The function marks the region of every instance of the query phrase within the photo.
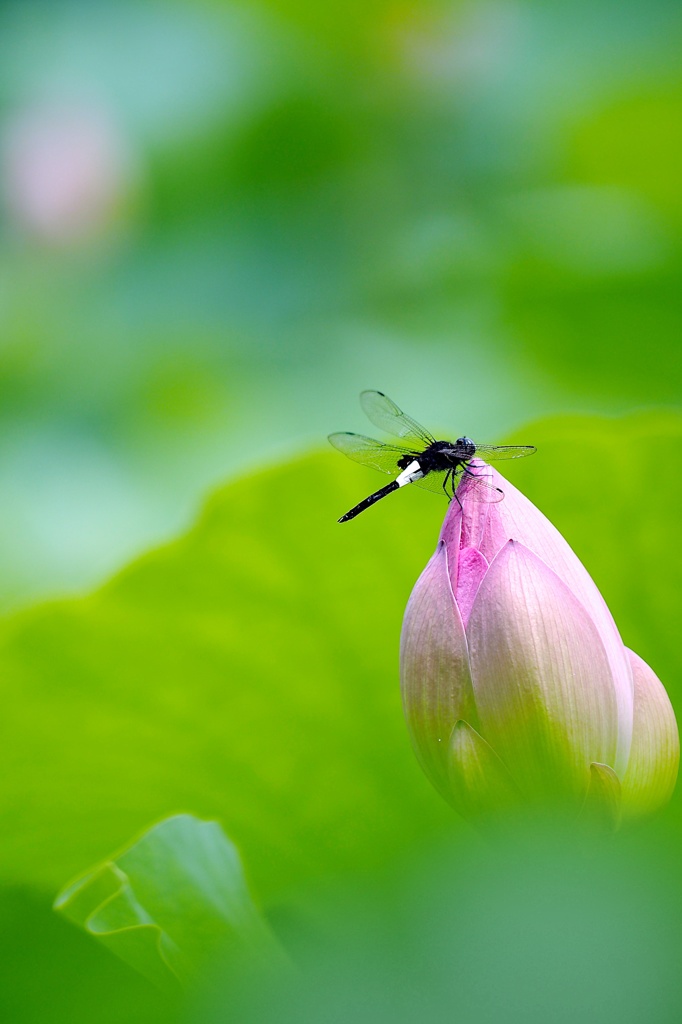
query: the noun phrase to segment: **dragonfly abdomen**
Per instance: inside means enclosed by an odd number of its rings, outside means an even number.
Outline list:
[[[343,523],[352,519],[382,498],[390,493],[399,489],[400,485],[397,480],[393,480],[389,484],[372,494],[355,506],[338,520],[339,523]]]

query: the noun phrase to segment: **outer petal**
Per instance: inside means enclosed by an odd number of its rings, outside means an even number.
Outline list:
[[[460,550],[457,579],[456,602],[465,627],[479,586],[489,567],[487,562],[477,549],[468,547]]]
[[[451,794],[451,801],[462,816],[468,819],[497,816],[507,808],[516,806],[520,803],[521,795],[502,761],[486,741],[466,721],[458,721],[453,729],[449,747],[449,759]]]
[[[616,691],[619,724],[617,753],[613,765],[620,778],[624,775],[628,761],[633,725],[633,687],[631,667],[616,625],[598,589],[582,564],[562,535],[530,501],[492,467],[478,461],[472,464],[473,472],[486,477],[493,486],[501,487],[505,500],[481,508],[480,503],[465,500],[461,533],[463,538],[480,537],[482,555],[491,562],[509,539],[517,540],[534,553],[563,581],[586,610],[596,626],[607,654]],[[460,514],[454,501],[446,519]]]
[[[477,721],[469,669],[467,643],[463,624],[453,596],[448,570],[446,546],[440,543],[438,549],[415,585],[406,609],[401,638],[401,685],[404,709],[411,740],[422,768],[436,787],[449,799],[449,787],[447,779],[447,745],[454,723],[462,717]]]
[[[462,515],[458,502],[452,501],[449,506],[440,532],[439,543],[444,545],[447,551],[448,570],[451,583],[452,593],[456,592],[458,586],[459,554],[462,543]]]
[[[674,789],[678,772],[680,748],[678,731],[673,709],[664,687],[649,666],[635,653],[626,649],[632,665],[635,688],[633,741],[628,766],[622,784],[624,809],[624,815],[631,818],[653,812],[668,801]]]
[[[533,552],[511,540],[494,559],[475,599],[467,630],[474,692],[483,736],[491,743],[525,793],[543,798],[565,797],[581,803],[587,789],[590,762],[613,763],[616,748],[618,723],[615,692],[608,657],[593,621],[565,584]]]

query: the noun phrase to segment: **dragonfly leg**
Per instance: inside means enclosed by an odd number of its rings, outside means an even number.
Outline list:
[[[446,473],[444,478],[442,482],[442,488],[448,500],[451,500],[451,496],[448,491],[447,487],[451,473],[449,469]]]
[[[458,504],[461,512],[463,512],[463,507],[458,495],[457,494],[457,490],[460,480],[457,467],[450,470],[452,497]]]

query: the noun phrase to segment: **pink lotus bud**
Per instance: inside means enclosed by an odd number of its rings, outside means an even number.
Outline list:
[[[562,805],[577,814],[586,804],[615,825],[620,818],[646,814],[667,803],[675,785],[679,760],[679,739],[674,714],[665,690],[653,671],[623,644],[614,621],[594,582],[562,536],[532,503],[488,465],[477,460],[471,469],[505,492],[499,504],[476,500],[476,480],[463,480],[445,518],[437,550],[417,582],[406,609],[401,644],[401,679],[404,707],[411,739],[422,768],[444,797],[465,817],[476,818],[517,805]]]

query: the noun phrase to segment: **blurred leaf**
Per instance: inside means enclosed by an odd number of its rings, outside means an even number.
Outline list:
[[[681,397],[679,340],[682,323],[677,297],[680,289],[680,260],[670,262],[657,273],[645,273],[614,279],[608,275],[585,280],[581,275],[555,274],[555,281],[545,281],[534,266],[526,267],[514,280],[505,299],[507,324],[520,339],[522,356],[543,365],[575,395],[588,395],[589,406],[602,405],[605,395],[620,396],[640,405],[644,402],[679,404]],[[640,256],[647,256],[640,245],[637,250]]]
[[[616,96],[608,98],[585,118],[580,119],[572,135],[571,143],[573,171],[582,178],[597,182],[615,183],[632,189],[637,193],[651,198],[666,216],[679,222],[681,209],[680,192],[677,186],[682,165],[682,89],[679,79],[673,82],[666,78],[661,82],[637,82],[635,88],[627,87]]]
[[[234,949],[267,958],[277,952],[276,944],[253,904],[247,890],[238,854],[217,823],[200,821],[190,815],[179,815],[157,824],[130,847],[68,886],[56,897],[55,908],[163,989],[177,981],[186,982],[216,950]]]
[[[317,934],[291,931],[288,941],[299,970],[288,975],[216,972],[191,1012],[192,1024],[220,1024],[229,1019],[245,1024],[345,1024],[411,1024],[422,1020],[432,1024],[563,1023],[598,1020],[604,1024],[670,1024],[679,1018],[682,895],[679,868],[679,833],[654,830],[651,834],[600,841],[545,828],[501,836],[495,845],[459,841],[408,862],[375,885],[335,892],[317,904]]]
[[[442,828],[452,815],[422,776],[409,749],[398,689],[398,643],[402,613],[412,585],[433,550],[445,503],[415,488],[391,497],[346,527],[335,519],[377,484],[377,476],[330,453],[283,465],[230,485],[215,496],[189,535],[139,561],[92,597],[55,604],[5,621],[0,639],[3,716],[0,871],[5,876],[56,886],[152,820],[185,808],[205,817],[219,817],[245,856],[257,891],[269,907],[314,878],[371,868]],[[504,468],[562,530],[602,587],[628,644],[650,663],[677,702],[681,699],[682,656],[677,639],[677,603],[682,581],[682,556],[675,539],[682,491],[682,417],[673,413],[645,413],[628,419],[568,418],[528,427],[515,439],[538,444],[537,456]]]
[[[25,889],[1,887],[0,895],[0,1020],[14,1024],[124,1024],[174,1024],[180,1019],[178,998],[171,999],[100,946],[54,913],[49,895]]]
[[[61,602],[6,620],[0,638],[0,677],[3,689],[0,813],[5,839],[0,850],[0,874],[56,886],[98,861],[151,821],[185,809],[204,817],[218,817],[243,854],[258,892],[267,902],[309,878],[377,863],[450,818],[415,764],[404,727],[398,685],[398,644],[402,612],[412,585],[431,552],[446,503],[423,493],[406,494],[350,527],[337,525],[337,517],[376,485],[376,475],[331,453],[283,465],[231,485],[214,496],[195,528],[177,542],[139,561],[92,597]]]

